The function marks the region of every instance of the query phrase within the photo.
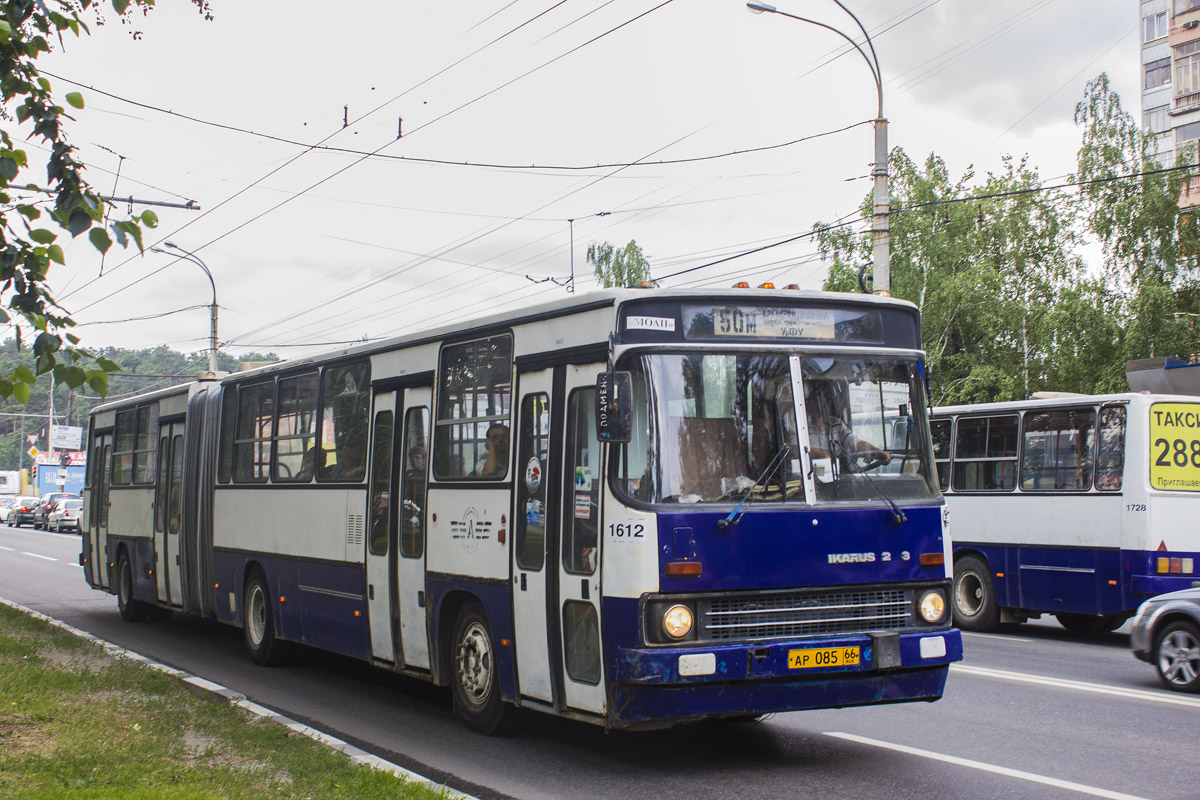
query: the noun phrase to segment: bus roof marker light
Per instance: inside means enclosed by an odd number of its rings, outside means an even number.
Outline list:
[[[746,281],[739,281],[732,286],[732,288],[739,289],[746,289],[750,288],[750,284]]]
[[[774,283],[770,282],[765,282],[761,284],[756,288],[763,289],[776,289]]]
[[[797,284],[793,283],[783,287],[787,290],[794,290],[798,291],[801,287]]]

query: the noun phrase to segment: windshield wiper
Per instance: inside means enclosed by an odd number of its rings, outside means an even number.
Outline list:
[[[753,502],[752,495],[755,489],[760,487],[765,488],[767,482],[773,477],[785,460],[791,449],[790,443],[785,443],[771,460],[760,477],[756,479],[754,483],[746,489],[740,502],[728,516],[717,522],[717,529],[723,529],[730,525],[736,525],[749,507]]]
[[[907,519],[903,510],[881,489],[876,481],[867,471],[860,468],[855,461],[854,456],[848,452],[844,445],[834,436],[829,436],[828,441],[834,445],[841,453],[851,471],[864,477],[872,488],[891,509],[893,519],[896,524],[904,523]]]

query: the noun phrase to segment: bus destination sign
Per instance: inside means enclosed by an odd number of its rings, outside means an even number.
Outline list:
[[[879,313],[873,310],[761,305],[690,305],[683,308],[684,328],[685,336],[690,339],[733,339],[826,341],[876,343],[882,342],[882,323]]]

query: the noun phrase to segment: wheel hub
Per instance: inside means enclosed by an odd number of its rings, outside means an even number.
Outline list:
[[[1164,677],[1173,684],[1185,685],[1195,680],[1200,669],[1200,643],[1184,631],[1174,631],[1162,641],[1159,653],[1159,666]]]
[[[478,622],[474,622],[464,632],[458,648],[458,672],[461,685],[466,695],[475,703],[481,705],[486,702],[491,683],[492,660],[487,633]]]

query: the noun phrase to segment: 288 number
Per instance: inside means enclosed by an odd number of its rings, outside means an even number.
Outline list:
[[[1155,466],[1168,467],[1186,467],[1190,465],[1200,469],[1200,440],[1185,440],[1181,439],[1169,440],[1160,437],[1154,442],[1154,446],[1161,449],[1155,462]]]

